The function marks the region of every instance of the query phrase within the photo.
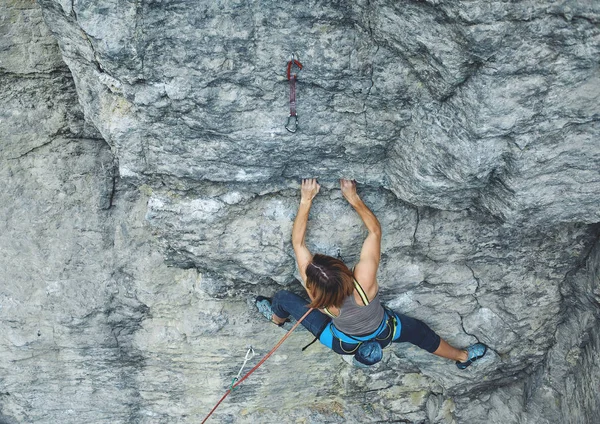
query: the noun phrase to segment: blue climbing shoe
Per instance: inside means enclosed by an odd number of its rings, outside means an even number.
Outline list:
[[[486,354],[487,350],[487,346],[481,343],[477,343],[472,345],[467,348],[468,357],[468,361],[462,362],[456,361],[456,365],[459,369],[464,370],[474,362],[482,357]]]
[[[272,302],[271,298],[261,296],[257,296],[255,300],[255,304],[259,312],[266,318],[271,322],[280,327],[286,330],[291,329],[292,325],[288,318],[284,323],[280,324],[275,322],[272,318],[273,314],[271,303]]]

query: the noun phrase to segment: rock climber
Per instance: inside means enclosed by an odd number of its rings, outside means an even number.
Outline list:
[[[283,327],[292,315],[297,321],[311,308],[315,309],[301,322],[321,343],[342,355],[353,355],[352,363],[360,367],[373,365],[382,359],[382,349],[393,342],[409,342],[433,354],[456,361],[458,369],[464,369],[485,355],[487,348],[483,343],[476,343],[463,350],[455,348],[442,339],[423,322],[388,309],[381,303],[376,276],[380,260],[382,231],[378,219],[357,194],[355,181],[341,179],[340,183],[343,196],[359,215],[369,232],[363,244],[359,260],[353,269],[348,268],[340,259],[320,254],[311,254],[305,243],[305,236],[311,204],[321,187],[315,179],[304,179],[301,186],[301,200],[292,230],[292,243],[302,283],[311,301],[286,290],[278,291],[272,299],[260,296],[256,297],[256,306],[263,315],[275,324]]]

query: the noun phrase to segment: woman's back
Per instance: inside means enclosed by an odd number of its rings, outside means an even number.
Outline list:
[[[381,304],[379,293],[369,302],[367,299],[368,304],[358,304],[353,294],[347,297],[340,308],[337,317],[333,317],[333,323],[336,328],[346,334],[359,336],[369,334],[376,330],[382,322],[384,315],[384,310]],[[366,298],[360,284],[355,281],[356,290],[361,294],[361,298]]]

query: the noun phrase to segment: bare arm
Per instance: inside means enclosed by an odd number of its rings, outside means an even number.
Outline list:
[[[381,227],[379,221],[370,209],[365,205],[356,192],[356,182],[348,180],[341,180],[341,187],[343,195],[346,199],[359,215],[367,229],[368,233],[361,250],[360,259],[355,267],[354,271],[355,277],[369,294],[377,292],[377,286],[376,275],[380,260],[381,244]]]
[[[297,214],[293,224],[292,235],[292,245],[294,250],[299,271],[302,279],[305,285],[306,279],[306,268],[312,259],[312,255],[306,246],[305,241],[305,236],[309,214],[313,199],[320,190],[320,186],[315,179],[306,179],[302,181],[301,195],[301,199]]]

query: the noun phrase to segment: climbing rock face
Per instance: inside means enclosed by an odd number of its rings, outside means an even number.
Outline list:
[[[382,297],[390,308],[422,320],[452,344],[463,347],[480,340],[491,348],[485,358],[464,371],[409,344],[387,349],[382,362],[367,370],[354,369],[320,345],[300,350],[312,337],[301,330],[217,410],[214,422],[452,422],[531,423],[592,422],[600,406],[598,395],[600,223],[600,6],[593,2],[392,2],[380,1],[291,3],[220,1],[94,1],[14,0],[0,5],[0,175],[5,183],[1,198],[0,315],[0,422],[200,422],[235,377],[250,344],[263,356],[283,333],[255,312],[252,298],[286,288],[301,293],[290,238],[301,178],[318,177],[322,187],[311,212],[307,236],[308,248],[356,263],[366,232],[360,220],[338,191],[338,178],[356,178],[361,197],[380,219],[384,235],[379,279]],[[296,84],[299,127],[293,135],[284,128],[289,112],[289,85],[284,72],[293,52],[303,65]]]
[[[75,78],[84,112],[118,153],[121,176],[155,184],[168,177],[186,185],[201,181],[268,184],[277,190],[295,178],[317,176],[331,180],[344,176],[385,188],[414,205],[451,210],[478,208],[504,221],[546,224],[553,222],[598,222],[600,218],[594,193],[599,192],[597,143],[600,85],[596,59],[600,53],[597,5],[484,2],[355,2],[351,4],[278,4],[267,2],[102,2],[80,1],[67,5],[58,1],[42,0],[46,18],[56,35]],[[285,67],[292,53],[297,53],[304,67],[299,73],[297,96],[300,130],[292,136],[284,128],[289,108]]]

